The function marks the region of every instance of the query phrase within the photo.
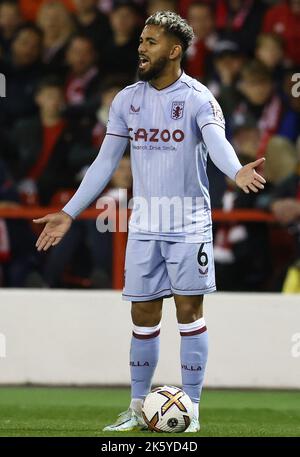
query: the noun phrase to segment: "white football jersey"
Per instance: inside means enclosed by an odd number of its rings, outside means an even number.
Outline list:
[[[131,146],[131,162],[133,178],[133,209],[129,225],[129,237],[136,239],[153,239],[170,241],[207,242],[212,240],[211,223],[211,212],[208,181],[206,169],[208,151],[203,141],[201,130],[206,124],[216,124],[224,128],[224,118],[219,105],[209,90],[203,85],[183,72],[180,78],[171,85],[161,90],[157,90],[148,82],[141,81],[127,87],[118,93],[112,104],[106,134],[129,137]]]

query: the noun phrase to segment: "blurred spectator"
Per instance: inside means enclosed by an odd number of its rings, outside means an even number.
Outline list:
[[[126,86],[125,82],[122,83],[121,80],[116,79],[114,80],[110,78],[106,83],[102,85],[101,96],[101,104],[98,109],[96,115],[97,119],[97,123],[94,127],[92,134],[93,138],[93,144],[99,149],[105,136],[106,127],[108,120],[110,107],[112,102],[114,98],[121,89]]]
[[[272,32],[282,36],[285,46],[285,55],[289,62],[295,65],[300,65],[300,47],[297,45],[300,40],[300,0],[285,0],[270,8],[267,12],[264,19],[263,31],[268,33]]]
[[[262,209],[267,210],[269,207],[271,196],[270,192],[274,186],[284,179],[294,170],[296,162],[296,149],[293,143],[286,138],[274,134],[270,139],[266,147],[265,154],[266,161],[264,167],[264,175],[267,181],[264,191],[256,196],[256,207]],[[251,118],[240,126],[237,126],[234,132],[232,143],[239,158],[244,163],[256,160],[257,155],[260,147],[262,133],[258,128],[255,122]]]
[[[213,69],[206,83],[209,88],[220,104],[226,121],[226,131],[230,134],[231,117],[234,110],[240,100],[240,95],[237,89],[237,82],[243,62],[243,56],[237,43],[227,40],[223,40],[216,43],[213,54]],[[211,186],[210,191],[211,200],[213,208],[222,208],[221,200],[227,186],[224,174],[214,165],[209,158],[207,168],[209,180],[215,184]]]
[[[192,27],[195,35],[191,45],[187,51],[185,61],[185,71],[191,76],[199,80],[203,79],[207,72],[209,65],[209,58],[216,41],[216,35],[214,32],[214,18],[212,9],[206,2],[196,1],[189,6],[187,20]]]
[[[100,11],[106,14],[110,14],[113,9],[116,5],[120,5],[126,3],[128,3],[128,0],[98,0],[98,7]],[[148,4],[152,2],[152,0],[133,0],[132,3],[136,5],[139,9],[141,11],[145,11]]]
[[[67,112],[69,116],[82,116],[84,113],[91,112],[95,109],[97,102],[94,98],[95,94],[98,92],[101,78],[97,64],[98,57],[92,41],[87,37],[83,35],[77,35],[72,38],[66,53],[66,62],[68,66],[68,70],[65,87],[65,97],[68,107]]]
[[[9,55],[10,51],[10,46],[14,35],[16,31],[21,24],[22,20],[19,8],[17,2],[12,0],[5,0],[0,3],[0,59],[2,58],[7,59]]]
[[[217,281],[219,290],[264,290],[269,287],[273,290],[274,284],[270,277],[273,270],[273,260],[270,254],[269,228],[264,224],[256,223],[224,223],[218,225],[216,230],[214,247],[215,253]],[[223,197],[223,210],[228,211],[234,208],[260,209],[267,210],[273,197],[274,187],[281,181],[287,177],[295,167],[296,161],[296,150],[294,145],[284,137],[273,136],[268,143],[266,151],[266,163],[264,173],[267,180],[264,192],[260,194],[246,195],[236,189],[232,182],[228,182],[228,186]],[[242,124],[236,127],[233,133],[233,145],[242,164],[255,160],[260,144],[262,134],[250,117]]]
[[[234,129],[233,133],[232,144],[240,160],[241,160],[245,163],[256,160],[256,158],[260,143],[261,133],[254,119],[250,117],[248,118],[246,117],[241,124],[237,124]]]
[[[285,277],[283,284],[283,291],[289,293],[300,292],[300,165],[300,156],[299,152],[298,163],[295,171],[284,180],[275,188],[273,196],[273,201],[271,205],[271,209],[276,219],[288,229],[289,233],[295,237],[296,247],[291,263],[287,266],[283,266]]]
[[[147,17],[151,16],[153,14],[157,11],[170,11],[177,12],[177,1],[175,0],[150,0],[149,2],[148,0],[147,11]]]
[[[228,39],[238,42],[243,52],[252,57],[257,36],[261,29],[262,22],[266,7],[262,1],[252,0],[216,0],[216,27],[219,33],[221,39]]]
[[[39,10],[41,6],[45,3],[49,3],[53,0],[18,0],[23,18],[28,21],[35,21]],[[73,0],[60,0],[60,3],[64,4],[67,8],[69,11],[73,11],[74,7]]]
[[[1,128],[0,129],[0,159],[5,164],[8,169],[12,174],[13,176],[13,172],[17,167],[17,152],[15,147],[12,141],[11,142],[11,137],[10,133],[7,129]]]
[[[294,112],[298,114],[297,119],[291,118],[289,121],[289,126],[291,126],[291,123],[294,122],[296,127],[294,127],[297,132],[294,139],[299,135],[300,129],[300,96],[295,96],[293,88],[294,84],[295,86],[295,81],[292,77],[296,74],[300,75],[300,67],[296,67],[294,68],[286,69],[284,73],[283,80],[283,84],[282,88],[284,96],[284,100],[287,106],[289,106]]]
[[[73,223],[71,228],[59,245],[50,251],[47,257],[45,268],[45,280],[50,287],[60,287],[64,285],[65,281],[73,283],[77,275],[77,285],[81,283],[84,287],[97,288],[107,288],[112,286],[111,282],[112,254],[112,233],[108,231],[102,232],[98,231],[95,220],[78,220]],[[107,198],[112,198],[116,203],[116,207],[122,200],[126,208],[127,198],[131,198],[132,179],[129,156],[125,154],[121,160],[118,168],[115,172],[109,185],[107,190],[103,195],[103,202],[107,204]],[[81,258],[79,264],[83,264],[82,259],[85,255],[85,264],[87,270],[78,272],[78,261],[77,264],[77,270],[73,267],[77,263],[71,260],[77,257]],[[105,220],[103,226],[107,226]]]
[[[266,160],[264,169],[267,182],[274,186],[278,185],[280,183],[293,173],[297,165],[297,151],[295,145],[290,141],[286,138],[276,135],[274,135],[270,140],[267,146],[266,151]]]
[[[297,114],[291,111],[289,107],[284,104],[282,98],[276,93],[275,88],[270,71],[262,64],[256,61],[253,61],[245,65],[241,73],[241,80],[239,86],[243,99],[237,106],[233,113],[233,123],[237,124],[244,121],[245,116],[252,116],[259,128],[263,133],[261,140],[261,145],[258,152],[258,157],[263,156],[268,142],[272,135],[277,134],[285,136],[294,141],[297,135],[296,122],[290,123],[291,119],[297,120]]]
[[[266,147],[265,154],[266,161],[264,168],[264,173],[267,183],[263,192],[255,196],[256,202],[256,208],[268,210],[273,186],[289,175],[295,166],[296,160],[296,150],[294,145],[286,138],[275,135],[270,138]],[[251,118],[245,120],[243,124],[235,126],[232,142],[234,148],[241,162],[245,163],[256,160],[261,144],[263,133],[258,127],[255,121]]]
[[[137,8],[132,2],[126,2],[115,6],[110,16],[110,19],[113,35],[112,39],[109,39],[103,51],[103,68],[104,66],[106,76],[118,76],[124,75],[125,79],[132,81],[135,77],[138,63],[138,53],[137,51],[139,39],[139,17]]]
[[[38,266],[36,253],[34,245],[35,239],[27,221],[10,219],[4,219],[0,218],[0,286],[11,287],[22,287],[26,286],[37,287],[43,286],[43,281],[37,272]],[[3,161],[0,159],[0,207],[17,207],[19,204],[18,194],[15,186]]]
[[[70,154],[70,165],[72,168],[73,172],[76,176],[76,180],[81,181],[88,167],[96,157],[106,133],[106,128],[111,104],[114,97],[124,86],[121,81],[117,79],[110,78],[101,86],[100,103],[96,111],[96,117],[92,117],[81,126],[79,134]]]
[[[94,42],[95,47],[97,50],[103,48],[108,38],[111,34],[111,30],[109,21],[106,15],[100,12],[97,7],[98,0],[73,0],[75,7],[74,17],[78,32],[87,36]]]
[[[187,18],[188,14],[188,10],[190,6],[195,0],[179,0],[177,1],[177,5],[178,15],[179,13],[182,17]],[[213,3],[209,0],[206,2],[209,4]]]
[[[264,33],[259,35],[256,43],[255,54],[256,59],[265,65],[269,69],[272,74],[273,80],[275,80],[278,86],[282,83],[283,73],[283,67],[284,55],[283,42],[280,36],[273,33]]]
[[[255,223],[223,223],[216,225],[214,237],[214,249],[217,285],[219,290],[242,291],[263,290],[266,286],[266,282],[271,273],[271,266],[268,235],[268,228],[265,224]],[[227,188],[222,199],[222,210],[227,211],[239,208],[246,209],[265,208],[269,202],[265,194],[270,192],[270,186],[266,183],[265,190],[262,194],[255,194],[247,195],[237,188],[233,182],[226,178]],[[255,159],[259,145],[260,133],[253,122],[249,120],[235,129],[233,135],[233,142],[240,161],[244,165]]]
[[[213,54],[214,71],[213,76],[208,82],[208,86],[214,96],[218,99],[224,114],[226,120],[230,118],[233,110],[239,101],[239,94],[237,90],[237,83],[244,60],[243,56],[237,43],[227,40],[217,42]]]
[[[43,32],[43,61],[46,67],[47,72],[51,74],[54,73],[57,75],[61,73],[65,70],[65,52],[67,44],[73,32],[75,27],[70,14],[62,2],[53,0],[52,2],[44,2],[38,12],[37,19],[37,23]]]
[[[72,142],[73,135],[69,128],[68,124],[62,116],[62,111],[64,100],[63,93],[63,89],[56,80],[49,77],[42,82],[38,88],[35,97],[36,102],[39,109],[39,115],[35,117],[22,120],[17,124],[12,134],[15,143],[18,151],[18,169],[16,174],[21,181],[19,185],[19,190],[23,194],[23,198],[27,203],[47,205],[51,202],[51,198],[60,190],[66,188],[74,187],[75,183],[73,177],[69,172],[69,153],[73,143]]]
[[[34,92],[37,84],[43,73],[43,67],[41,63],[42,39],[42,32],[38,27],[32,24],[24,24],[17,31],[12,41],[11,50],[11,62],[0,62],[0,72],[4,74],[6,78],[6,98],[1,100],[0,124],[10,128],[17,120],[31,115],[37,110],[34,101]]]

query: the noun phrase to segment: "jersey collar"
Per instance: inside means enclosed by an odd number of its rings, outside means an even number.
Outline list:
[[[184,82],[186,80],[187,76],[183,70],[179,78],[169,85],[161,89],[158,89],[153,86],[148,82],[149,87],[154,91],[159,94],[163,93],[167,93],[172,91],[176,89],[183,84],[181,83]]]

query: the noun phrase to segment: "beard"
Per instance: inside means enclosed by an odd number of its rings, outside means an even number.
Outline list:
[[[167,65],[168,61],[169,60],[165,57],[161,57],[151,66],[150,67],[148,71],[142,71],[138,68],[138,76],[140,80],[145,81],[149,81],[158,77],[163,71]]]

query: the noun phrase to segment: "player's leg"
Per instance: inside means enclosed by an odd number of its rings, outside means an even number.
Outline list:
[[[130,353],[131,391],[132,397],[130,406],[127,412],[121,414],[115,424],[108,426],[103,430],[112,431],[122,431],[140,428],[143,424],[140,415],[143,400],[150,390],[152,378],[158,361],[160,324],[163,297],[171,294],[171,290],[165,263],[160,251],[160,242],[153,241],[129,240],[127,244],[125,266],[125,286],[123,292],[123,299],[132,301],[132,308],[131,312],[133,325]]]
[[[160,326],[163,299],[157,299],[157,300],[145,302],[133,302],[131,312],[133,325],[133,329],[131,342],[130,355],[131,387],[131,402],[130,406],[137,414],[141,414],[142,405],[144,399],[151,389],[151,384],[155,369],[157,365],[159,355],[160,337]]]
[[[197,244],[191,243],[171,243],[165,242],[164,255],[166,259],[169,277],[176,304],[178,324],[181,337],[181,362],[183,389],[191,398],[194,404],[194,410],[195,416],[191,432],[199,429],[198,419],[199,409],[199,402],[203,384],[208,352],[208,336],[203,314],[203,295],[215,291],[215,279],[212,243],[203,243]]]
[[[136,429],[142,429],[147,427],[142,418],[141,410],[144,399],[151,389],[151,384],[154,372],[157,365],[159,354],[160,332],[160,323],[162,312],[162,308],[163,298],[145,302],[132,302],[131,312],[133,327],[130,350],[131,397],[131,402],[128,410],[121,414],[115,423],[104,428],[104,431],[128,431]]]
[[[190,397],[193,403],[194,409],[194,418],[193,431],[199,430],[199,406],[208,354],[208,335],[203,315],[203,295],[194,296],[174,295],[177,312],[178,327],[180,332],[181,338],[180,354],[181,362],[182,384],[183,389]]]

